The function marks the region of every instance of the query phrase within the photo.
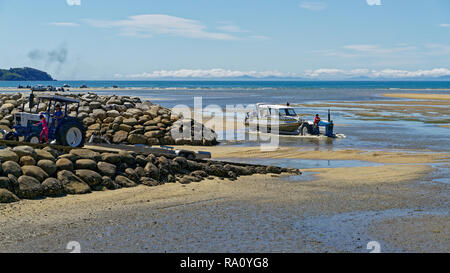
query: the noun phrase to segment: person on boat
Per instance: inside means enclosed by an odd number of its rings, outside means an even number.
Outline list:
[[[288,102],[287,101],[286,106],[290,106],[290,103]]]
[[[41,131],[39,140],[42,144],[42,137],[45,136],[45,142],[43,143],[48,143],[48,132],[49,130],[46,118],[45,117],[42,113],[40,116],[41,122],[38,123],[33,126],[37,126],[42,125],[42,131]]]
[[[319,114],[316,114],[314,121],[314,131],[316,135],[319,135],[319,125],[321,118],[320,120]]]

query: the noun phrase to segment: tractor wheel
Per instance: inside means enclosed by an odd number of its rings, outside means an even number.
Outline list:
[[[69,124],[65,124],[58,130],[57,134],[57,138],[59,143],[64,146],[77,147],[82,147],[84,144],[86,136],[85,133],[83,126],[79,124],[75,123],[67,123]]]
[[[32,133],[25,138],[25,142],[28,142],[34,144],[39,144],[40,142],[40,138],[39,134],[35,133]]]

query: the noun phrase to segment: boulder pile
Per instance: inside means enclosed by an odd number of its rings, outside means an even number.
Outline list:
[[[17,146],[13,148],[0,149],[0,203],[16,202],[20,199],[31,199],[62,196],[69,194],[84,194],[94,191],[113,190],[126,187],[134,187],[141,184],[147,186],[155,186],[167,183],[178,183],[185,184],[215,178],[234,180],[239,176],[245,175],[273,173],[278,174],[284,172],[300,174],[298,169],[289,169],[271,166],[259,166],[236,164],[213,161],[198,161],[188,160],[184,157],[168,158],[151,154],[146,156],[124,151],[117,153],[106,152],[102,153],[87,149],[73,149],[69,152],[62,152],[49,147],[41,149],[35,149],[29,146]]]
[[[78,116],[85,126],[87,133],[87,140],[94,134],[105,137],[112,143],[118,144],[183,145],[209,146],[218,144],[216,134],[211,130],[203,130],[204,126],[191,119],[187,121],[181,117],[175,114],[169,109],[153,103],[149,101],[143,101],[138,97],[107,95],[100,95],[93,93],[83,93],[79,94],[62,94],[65,96],[82,100],[78,112]],[[24,103],[24,111],[28,112],[30,111],[28,103],[29,95],[20,93],[12,94],[0,94],[0,128],[9,131],[13,124],[13,113],[22,111],[22,106]],[[174,139],[171,134],[172,128],[178,131],[181,129],[183,124],[191,124],[191,136]],[[200,129],[210,134],[202,135],[202,139],[194,140],[193,136],[195,131]],[[77,112],[77,104],[70,104],[68,108],[69,115],[75,116]],[[44,112],[48,108],[44,102],[39,105],[39,112]],[[34,102],[38,103],[36,97]]]

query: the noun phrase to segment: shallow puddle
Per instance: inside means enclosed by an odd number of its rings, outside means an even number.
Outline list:
[[[220,160],[232,162],[252,164],[265,165],[269,165],[287,168],[309,169],[316,168],[330,168],[353,167],[364,167],[379,166],[383,164],[373,162],[354,160],[319,160],[315,159],[277,158],[220,158],[215,160],[221,161]]]

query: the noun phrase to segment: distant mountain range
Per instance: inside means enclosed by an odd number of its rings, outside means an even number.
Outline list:
[[[0,81],[54,81],[54,79],[47,73],[46,72],[31,68],[25,67],[23,68],[12,68],[8,70],[6,69],[0,69]]]

